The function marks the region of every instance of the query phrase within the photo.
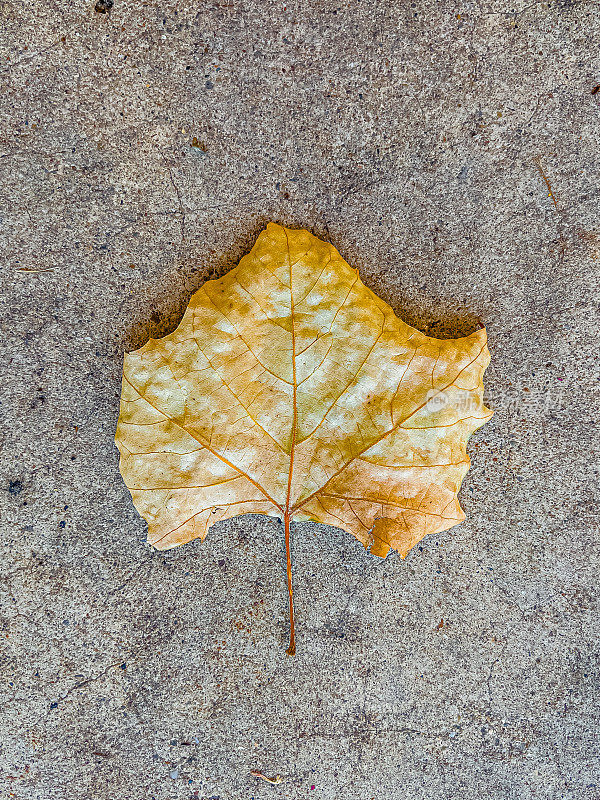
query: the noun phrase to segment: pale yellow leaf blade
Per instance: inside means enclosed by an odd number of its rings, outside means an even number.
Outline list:
[[[244,513],[261,513],[327,522],[347,530],[379,556],[392,547],[403,555],[426,534],[451,527],[464,518],[456,497],[469,463],[465,448],[469,435],[492,415],[482,404],[482,376],[489,359],[484,330],[462,339],[444,341],[428,337],[398,319],[388,305],[371,292],[333,247],[308,233],[269,223],[248,255],[222,279],[207,282],[192,298],[179,327],[171,334],[125,357],[122,403],[116,439],[121,453],[121,471],[138,510],[149,523],[149,542],[164,549],[204,536],[214,521]]]

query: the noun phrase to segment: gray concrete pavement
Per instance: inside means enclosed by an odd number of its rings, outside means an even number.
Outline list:
[[[95,10],[94,0],[64,4],[26,0],[0,1],[0,177],[2,489],[0,797],[22,800],[301,800],[596,800],[600,797],[598,609],[598,303],[600,252],[600,12],[596,2],[288,2],[216,0],[205,3],[116,1],[108,13]],[[496,415],[469,443],[473,465],[460,494],[467,522],[422,542],[407,558],[375,559],[347,534],[324,526],[297,525],[293,543],[299,655],[286,658],[287,616],[282,529],[273,519],[247,516],[219,524],[206,539],[166,553],[152,552],[121,476],[114,442],[123,353],[175,328],[194,289],[234,265],[269,219],[328,238],[402,318],[434,336],[466,334],[484,321],[492,355],[485,396]],[[274,786],[249,775],[253,768],[284,779]]]

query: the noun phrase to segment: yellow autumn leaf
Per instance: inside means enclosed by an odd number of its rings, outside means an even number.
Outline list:
[[[367,288],[334,247],[303,230],[290,230],[271,222],[239,265],[219,280],[208,281],[194,294],[177,330],[125,356],[121,408],[115,441],[121,453],[120,469],[138,511],[148,521],[149,543],[163,550],[206,536],[209,527],[219,520],[253,512],[284,518],[291,622],[290,654],[295,649],[289,537],[291,520],[310,520],[343,528],[379,557],[394,548],[403,558],[425,535],[445,530],[465,519],[456,496],[469,465],[466,446],[469,436],[493,414],[484,406],[482,376],[489,362],[485,329],[455,340],[440,340],[425,335],[398,319],[391,308]]]

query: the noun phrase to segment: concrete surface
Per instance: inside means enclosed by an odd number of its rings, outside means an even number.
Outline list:
[[[104,14],[90,1],[1,0],[0,5],[0,235],[2,250],[2,484],[0,797],[22,800],[261,800],[600,799],[598,607],[598,333],[600,157],[600,10],[596,2],[413,2],[208,0],[204,3],[118,1]],[[123,352],[174,329],[194,289],[234,265],[270,219],[329,238],[366,281],[408,321],[435,336],[470,332],[482,319],[491,338],[486,400],[498,413],[470,442],[473,465],[461,494],[468,521],[426,541],[406,558],[375,559],[339,529],[300,525],[294,539],[299,656],[286,658],[287,617],[282,530],[276,521],[254,516],[221,523],[205,541],[164,553],[152,552],[118,471],[114,442]],[[252,768],[284,779],[276,786],[250,776]]]

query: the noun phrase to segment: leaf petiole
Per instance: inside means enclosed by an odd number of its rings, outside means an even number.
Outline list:
[[[287,507],[284,514],[285,537],[287,568],[287,578],[289,598],[290,635],[289,646],[285,652],[292,657],[296,652],[295,639],[295,629],[294,618],[293,595],[290,545],[290,512]]]

